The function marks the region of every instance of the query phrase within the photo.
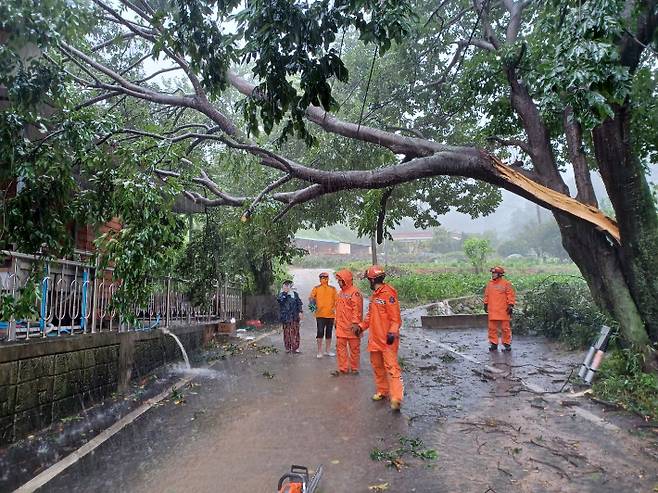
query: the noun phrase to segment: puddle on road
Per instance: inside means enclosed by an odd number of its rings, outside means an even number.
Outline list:
[[[226,372],[220,371],[210,368],[188,368],[183,365],[174,365],[171,369],[171,373],[177,375],[198,377],[206,379],[218,379],[226,377]]]

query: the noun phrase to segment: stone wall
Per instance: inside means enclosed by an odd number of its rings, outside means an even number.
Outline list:
[[[116,392],[125,390],[131,379],[142,377],[164,364],[183,359],[173,338],[164,335],[159,331],[141,332],[108,333],[90,334],[0,345],[0,446],[16,441],[62,418],[76,413]],[[211,337],[217,326],[217,322],[195,326],[171,328],[178,336],[188,352],[198,348]]]

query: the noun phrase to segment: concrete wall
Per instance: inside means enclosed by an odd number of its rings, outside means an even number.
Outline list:
[[[479,315],[458,315],[436,316],[421,316],[422,327],[428,329],[455,329],[486,328],[488,323],[486,314]]]
[[[13,442],[62,418],[76,413],[116,392],[126,390],[131,379],[145,375],[164,364],[183,359],[173,338],[164,335],[159,331],[143,332],[101,333],[8,344],[0,346],[0,446]],[[171,328],[177,334],[188,352],[198,348],[211,337],[217,326],[217,322],[196,326]]]

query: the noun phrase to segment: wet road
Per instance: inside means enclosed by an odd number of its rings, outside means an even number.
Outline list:
[[[45,487],[44,491],[225,492],[273,492],[278,479],[293,464],[307,465],[312,468],[321,463],[325,469],[322,485],[322,492],[368,491],[368,485],[389,482],[392,491],[437,492],[435,486],[407,488],[405,477],[368,457],[372,449],[408,433],[408,424],[403,415],[391,413],[386,403],[373,403],[369,398],[374,392],[367,354],[362,354],[363,372],[358,376],[331,377],[330,373],[335,367],[335,358],[316,359],[315,354],[315,321],[307,315],[302,328],[302,355],[291,355],[284,353],[282,335],[261,341],[261,346],[270,344],[281,350],[275,354],[262,354],[253,350],[218,363],[212,367],[220,373],[215,379],[201,378],[194,381],[200,385],[185,392],[185,403],[177,405],[170,402],[151,411]],[[306,300],[318,273],[296,272],[295,281],[302,299]],[[433,470],[427,469],[422,473],[430,480]]]
[[[154,408],[39,490],[58,492],[274,492],[278,478],[293,464],[325,466],[321,491],[325,493],[369,493],[375,485],[385,485],[387,492],[584,492],[652,491],[657,484],[656,434],[644,436],[602,427],[595,419],[600,416],[624,429],[628,422],[621,417],[610,416],[580,398],[578,414],[559,394],[537,394],[536,388],[558,391],[581,356],[563,352],[538,338],[515,338],[513,354],[486,353],[486,336],[475,331],[431,332],[418,328],[419,311],[407,314],[400,354],[404,366],[406,399],[402,414],[392,414],[385,403],[374,403],[369,399],[374,391],[367,353],[363,352],[361,376],[330,377],[335,358],[315,358],[315,326],[310,316],[302,325],[302,355],[286,355],[280,333],[259,343],[261,349],[253,348],[216,363],[180,394]],[[400,447],[399,438],[420,438],[425,442],[419,450],[434,449],[439,454],[437,460],[425,460],[406,453],[392,468],[390,460],[374,461],[369,456],[374,449],[394,450]],[[318,271],[295,271],[295,281],[305,302]],[[483,362],[497,371],[485,371]],[[267,346],[280,349],[275,354]]]

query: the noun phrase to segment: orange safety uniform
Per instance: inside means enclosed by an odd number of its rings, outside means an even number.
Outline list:
[[[337,297],[337,291],[335,287],[324,283],[314,287],[311,292],[309,298],[315,300],[317,308],[315,314],[315,318],[335,318],[335,309]]]
[[[361,293],[353,284],[353,274],[348,270],[340,270],[335,276],[344,282],[344,286],[338,294],[336,305],[336,351],[338,370],[341,372],[358,371],[360,364],[360,337],[354,334],[352,330],[352,325],[361,323],[363,319],[363,299]]]
[[[503,344],[511,344],[511,335],[510,316],[508,310],[509,305],[515,305],[515,292],[510,282],[500,276],[499,278],[490,280],[485,288],[483,301],[488,309],[488,336],[490,344],[498,344],[498,326],[501,325],[502,339]]]
[[[368,348],[375,378],[377,393],[386,396],[401,403],[403,399],[403,383],[398,359],[399,335],[401,324],[400,307],[396,290],[388,284],[383,283],[371,296],[367,317],[359,326],[365,330],[370,329]],[[395,341],[390,345],[386,345],[387,333],[391,332],[396,335]]]

